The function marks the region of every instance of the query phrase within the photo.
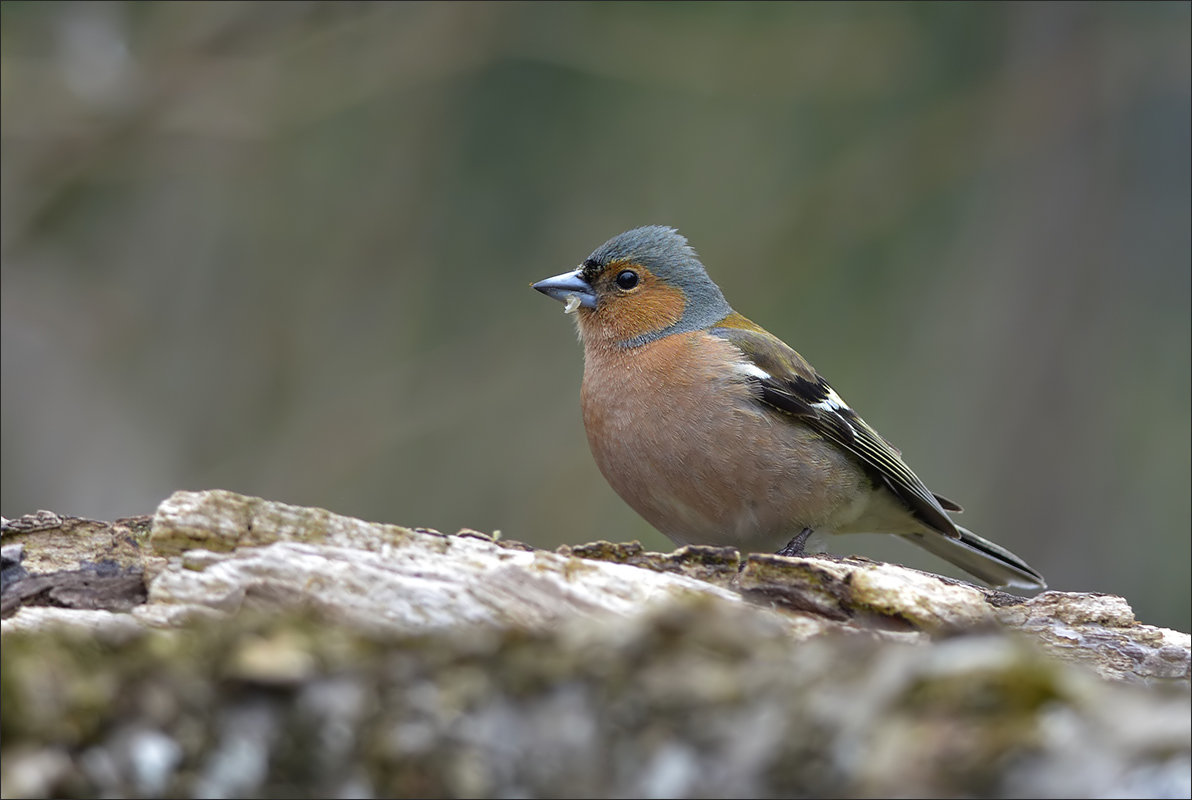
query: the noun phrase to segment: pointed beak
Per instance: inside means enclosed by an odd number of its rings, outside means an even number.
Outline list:
[[[588,308],[596,308],[596,298],[592,286],[582,278],[580,268],[576,270],[542,280],[531,285],[531,287],[561,302],[567,302],[571,296],[578,298],[579,305]]]

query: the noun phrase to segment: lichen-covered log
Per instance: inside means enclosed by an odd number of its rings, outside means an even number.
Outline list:
[[[1187,790],[1188,695],[1096,679],[1001,631],[955,636],[926,647],[840,633],[798,640],[774,616],[758,615],[745,606],[692,596],[627,618],[572,619],[550,630],[464,626],[425,634],[366,633],[311,617],[240,612],[229,617],[110,641],[74,630],[6,635],[1,676],[4,795],[233,796],[957,796],[1178,796]]]
[[[1030,600],[864,559],[740,557],[732,550],[689,548],[667,556],[607,542],[543,552],[468,530],[454,535],[370,523],[222,492],[179,493],[162,504],[151,525],[25,518],[4,522],[6,604],[0,677],[0,788],[4,795],[227,796],[231,795],[820,796],[1189,796],[1189,636],[1139,624],[1120,597],[1048,593]],[[30,592],[30,579],[51,587],[87,562],[144,578],[145,602],[71,605],[70,593]],[[71,553],[76,562],[37,556],[44,549]],[[124,561],[110,557],[117,539]]]

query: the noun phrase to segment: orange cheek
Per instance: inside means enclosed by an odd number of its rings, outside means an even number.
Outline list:
[[[592,316],[600,318],[599,323],[605,335],[612,340],[619,342],[659,330],[675,324],[681,319],[685,305],[684,295],[679,289],[649,280],[638,292],[614,299]]]

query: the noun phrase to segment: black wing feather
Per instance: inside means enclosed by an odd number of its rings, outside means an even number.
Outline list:
[[[759,401],[776,410],[799,417],[803,423],[856,458],[869,474],[905,503],[915,516],[931,528],[952,539],[961,538],[954,523],[944,509],[960,510],[956,504],[934,495],[903,461],[898,451],[851,409],[828,402],[835,394],[827,382],[812,369],[802,357],[771,335],[738,328],[712,328],[712,333],[733,341],[769,378],[750,377],[759,389]]]

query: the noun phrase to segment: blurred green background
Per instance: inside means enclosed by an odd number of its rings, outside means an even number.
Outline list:
[[[656,550],[670,547],[607,488],[588,454],[577,402],[583,361],[570,318],[527,284],[571,268],[608,237],[639,224],[673,224],[688,236],[734,306],[798,348],[903,454],[931,488],[965,504],[964,524],[1020,553],[1058,589],[1124,594],[1144,621],[1190,629],[1190,513],[1190,4],[702,4],[6,3],[1,6],[3,316],[2,504],[6,517],[43,509],[104,519],[149,512],[176,488],[226,488],[375,520],[453,531],[464,525],[541,545],[638,538]],[[835,548],[947,572],[937,561],[889,537],[855,537]]]

